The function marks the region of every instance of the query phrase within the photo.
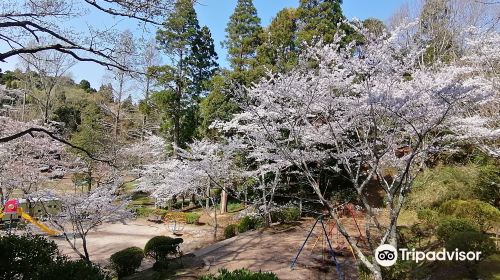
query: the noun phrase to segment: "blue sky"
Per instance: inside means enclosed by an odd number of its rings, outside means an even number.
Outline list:
[[[226,57],[226,52],[221,47],[220,42],[224,39],[226,26],[230,16],[235,8],[237,0],[199,0],[196,9],[199,17],[200,25],[206,25],[210,28],[215,41],[220,65],[227,66]],[[364,19],[372,17],[386,21],[394,11],[398,9],[407,0],[344,0],[342,5],[343,11],[348,19],[356,18],[360,19]],[[100,26],[113,26],[119,30],[131,29],[137,36],[154,37],[154,32],[147,33],[139,32],[136,24],[125,20],[118,20],[108,17],[104,18],[100,13],[91,13],[84,21],[74,22],[72,25],[85,28],[87,24],[98,22]],[[104,68],[91,63],[79,63],[69,70],[77,83],[82,79],[88,79],[93,87],[98,88],[101,84],[107,82],[104,77],[106,72]],[[253,0],[256,7],[263,26],[268,25],[279,10],[288,7],[297,7],[299,0]],[[5,63],[0,63],[0,67],[5,71],[15,69],[17,63],[17,59],[10,59]],[[0,46],[0,50],[5,50],[5,46]]]

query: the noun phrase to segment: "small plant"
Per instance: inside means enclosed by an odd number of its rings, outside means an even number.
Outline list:
[[[142,249],[137,247],[131,247],[124,249],[115,253],[111,255],[110,260],[112,267],[116,272],[119,278],[133,274],[140,266],[144,257],[144,253]]]
[[[287,206],[271,213],[271,218],[273,221],[277,221],[283,223],[288,223],[300,220],[301,216],[300,209],[297,207],[291,206]]]
[[[197,279],[200,280],[280,280],[274,273],[268,272],[253,272],[246,269],[241,269],[235,270],[231,272],[225,269],[219,269],[219,275],[211,275],[213,274],[203,276]]]
[[[188,213],[186,213],[185,217],[187,225],[188,224],[197,224],[200,218],[200,214],[192,212]]]
[[[253,230],[262,227],[264,223],[263,219],[259,217],[245,216],[239,222],[237,228],[238,232],[241,233],[251,230]]]
[[[451,236],[457,233],[461,232],[465,232],[478,231],[478,227],[467,220],[459,218],[451,217],[443,218],[437,230],[437,235],[441,241],[445,242],[450,239]]]
[[[226,227],[224,230],[224,235],[226,239],[236,236],[237,230],[237,225],[235,224],[231,224],[227,226]]]
[[[149,240],[146,244],[144,250],[145,255],[152,258],[156,260],[155,267],[157,268],[167,264],[166,262],[169,256],[174,255],[180,255],[180,249],[179,245],[184,242],[182,238],[173,238],[165,236],[156,236]]]

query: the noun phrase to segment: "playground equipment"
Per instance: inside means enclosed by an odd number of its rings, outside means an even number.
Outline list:
[[[30,223],[34,225],[46,233],[50,236],[56,236],[61,234],[57,231],[53,230],[49,228],[44,224],[40,222],[34,218],[28,213],[24,211],[22,205],[19,200],[11,199],[5,203],[4,208],[4,212],[0,214],[0,218],[3,222],[8,221],[12,222],[13,221],[17,221],[21,218]],[[37,213],[41,213],[41,209],[35,209]],[[53,206],[49,208],[54,208]]]
[[[344,280],[345,279],[344,275],[341,270],[340,265],[336,257],[336,254],[332,246],[331,241],[327,232],[324,222],[324,215],[320,215],[316,220],[314,224],[308,234],[307,237],[300,248],[296,256],[292,262],[291,267],[292,271],[293,270],[300,255],[312,234],[317,224],[320,223],[322,227],[322,232],[324,237],[327,241],[327,242],[329,249],[329,253],[332,257],[334,262],[335,262],[336,269],[340,279]]]

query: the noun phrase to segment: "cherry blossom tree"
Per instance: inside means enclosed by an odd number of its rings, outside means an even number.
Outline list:
[[[50,193],[43,196],[48,197],[62,201],[62,210],[58,215],[51,217],[50,222],[56,229],[60,231],[69,245],[76,254],[86,261],[90,261],[90,254],[88,250],[87,236],[93,230],[104,223],[124,222],[133,216],[129,209],[127,209],[129,201],[116,195],[118,183],[111,185],[101,186],[92,190],[91,192],[85,192],[65,195]]]
[[[375,279],[382,279],[381,270],[376,262],[369,259],[339,219],[334,204],[324,197],[322,187],[312,167],[322,166],[331,161],[337,162],[337,167],[345,173],[358,196],[359,202],[367,213],[365,233],[371,253],[380,244],[389,243],[396,246],[396,223],[406,197],[417,174],[429,156],[438,151],[453,135],[444,134],[454,126],[453,117],[460,115],[470,102],[492,99],[491,83],[474,74],[474,68],[458,63],[453,65],[435,64],[429,67],[418,63],[426,47],[400,39],[411,25],[387,35],[377,37],[361,30],[365,37],[364,43],[359,46],[352,44],[344,48],[339,44],[342,36],[338,35],[331,46],[310,48],[297,69],[285,74],[270,74],[268,78],[246,89],[240,98],[243,112],[236,115],[232,121],[215,125],[233,134],[240,134],[253,139],[257,145],[272,153],[261,153],[257,158],[296,167],[306,179],[309,185],[337,224],[339,231],[346,239],[360,260],[372,273]],[[377,219],[376,210],[367,199],[366,191],[374,183],[383,190],[389,219],[386,224]],[[369,225],[373,222],[376,228],[374,233]]]
[[[47,133],[41,133],[36,130],[45,130],[53,136],[55,132],[53,127],[45,127],[39,126],[35,123],[29,123],[15,121],[7,117],[0,117],[0,138],[4,135],[17,131],[23,131],[30,127],[36,129],[29,134],[26,134],[15,139],[4,143],[0,143],[0,169],[2,176],[0,176],[0,199],[1,205],[13,192],[17,192],[26,195],[39,191],[45,182],[56,179],[59,179],[69,172],[73,172],[81,167],[81,162],[70,154],[66,152],[64,144],[52,138]]]

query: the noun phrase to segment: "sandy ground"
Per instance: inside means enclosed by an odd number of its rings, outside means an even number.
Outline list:
[[[292,279],[300,280],[319,279],[340,279],[335,264],[328,255],[326,240],[323,240],[322,228],[318,225],[307,243],[298,260],[295,269],[289,268],[292,262],[305,239],[314,221],[308,220],[286,231],[280,232],[270,229],[246,233],[236,237],[230,242],[225,242],[219,246],[215,244],[195,252],[196,258],[192,265],[197,268],[185,274],[191,277],[208,273],[216,273],[219,268],[224,268],[231,270],[242,268],[247,268],[254,271],[273,271],[281,280]],[[345,279],[357,279],[357,266],[349,248],[345,248],[345,243],[333,233],[333,249],[338,253],[337,257],[341,272],[345,275]],[[355,230],[350,224],[350,230]]]
[[[155,236],[161,235],[175,237],[182,237],[185,243],[181,244],[181,249],[185,254],[210,244],[212,233],[212,227],[208,226],[188,225],[182,225],[179,232],[183,236],[175,236],[170,228],[169,224],[157,224],[141,219],[129,221],[124,224],[120,223],[112,224],[105,224],[99,227],[88,235],[88,249],[91,260],[102,265],[107,265],[110,255],[118,251],[128,247],[135,246],[143,248],[149,239]],[[50,238],[55,241],[63,253],[71,257],[78,257],[64,238],[60,237]],[[148,262],[145,262],[144,268],[149,267]]]

